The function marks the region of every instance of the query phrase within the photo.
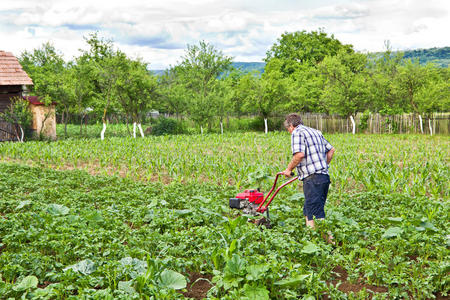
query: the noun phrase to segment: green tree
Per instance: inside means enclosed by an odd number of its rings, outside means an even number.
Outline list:
[[[424,68],[427,68],[427,75],[421,87],[416,92],[414,98],[419,116],[422,114],[429,117],[429,121],[430,135],[433,131],[431,124],[431,119],[434,112],[446,112],[450,111],[450,75],[449,68],[443,69],[437,67],[431,64],[427,64]],[[423,128],[421,126],[422,131],[423,133]]]
[[[242,77],[240,84],[240,89],[245,100],[245,109],[250,112],[257,113],[263,117],[265,128],[265,133],[268,133],[268,127],[267,120],[270,115],[280,109],[287,100],[288,94],[289,78],[283,78],[283,74],[280,70],[280,60],[271,60],[266,66],[266,71],[260,78],[250,73]]]
[[[98,37],[97,32],[89,35],[86,41],[89,46],[88,50],[82,51],[81,59],[87,63],[92,67],[92,78],[95,89],[95,100],[93,103],[94,109],[103,111],[101,115],[103,126],[100,136],[103,141],[107,126],[107,114],[109,110],[116,111],[117,113],[119,104],[117,100],[116,89],[117,82],[120,76],[120,65],[126,60],[126,55],[119,50],[114,50],[112,41]]]
[[[319,64],[327,57],[331,57],[336,55],[341,52],[350,54],[354,52],[351,45],[344,45],[332,35],[328,36],[322,29],[310,32],[300,31],[288,33],[284,33],[270,49],[267,54],[265,59],[266,63],[265,73],[276,72],[274,76],[269,74],[269,77],[280,77],[286,79],[285,86],[285,93],[282,97],[278,96],[281,101],[277,101],[277,105],[278,109],[284,112],[295,111],[301,111],[318,112],[326,110],[323,102],[324,80],[317,69]]]
[[[82,133],[82,131],[84,120],[89,112],[93,109],[89,106],[91,106],[96,95],[95,90],[94,70],[92,65],[87,62],[85,56],[79,56],[74,62],[69,65],[69,74],[71,83],[70,87],[72,91],[71,94],[74,100],[74,105],[71,111],[75,113],[80,117],[80,136]],[[87,130],[86,125],[84,130]]]
[[[35,49],[31,52],[25,51],[20,56],[19,61],[23,68],[32,79],[34,84],[32,88],[31,92],[39,96],[41,102],[48,104],[54,101],[62,101],[59,98],[61,86],[64,84],[64,79],[61,75],[64,71],[66,65],[61,53],[59,53],[51,43],[48,42],[43,44],[40,48]]]
[[[286,102],[282,104],[282,110],[285,112],[299,111],[306,112],[327,112],[326,107],[324,103],[322,95],[324,88],[324,79],[315,65],[303,64],[298,67],[293,74],[289,77],[290,81],[288,85],[288,92],[289,94]]]
[[[405,107],[408,107],[408,110],[415,113],[419,113],[419,108],[417,100],[417,94],[419,90],[423,88],[426,83],[431,71],[430,65],[425,66],[421,66],[418,62],[412,62],[411,60],[407,60],[404,64],[398,67],[398,73],[396,79],[396,87],[398,91],[402,98],[406,100]]]
[[[162,100],[158,107],[157,107],[160,111],[164,111],[175,114],[178,120],[180,119],[182,113],[187,111],[188,104],[188,100],[186,96],[186,90],[181,76],[179,71],[179,67],[177,66],[169,69],[165,71],[163,75],[159,77],[160,94]]]
[[[13,124],[14,126],[16,136],[19,142],[23,142],[25,133],[31,126],[32,122],[32,114],[30,110],[28,101],[23,99],[19,97],[13,97],[10,104],[4,112],[0,113],[0,118],[4,120],[9,123]]]
[[[178,70],[183,82],[189,100],[188,109],[190,116],[195,122],[201,126],[206,123],[210,129],[212,122],[216,112],[214,100],[216,100],[219,86],[218,84],[219,76],[231,68],[231,57],[226,56],[212,45],[203,41],[196,45],[189,45],[181,62],[178,66]]]
[[[19,60],[24,69],[32,79],[34,84],[32,88],[31,93],[39,96],[39,100],[47,106],[52,103],[56,102],[62,113],[62,119],[66,124],[68,113],[74,105],[73,99],[70,95],[70,86],[72,83],[67,73],[67,63],[64,61],[62,53],[58,52],[52,44],[48,42],[43,44],[40,48],[35,49],[31,52],[26,51],[21,54]],[[51,109],[43,117],[41,130],[37,135],[42,136],[43,125],[48,118],[52,117],[54,113]]]
[[[392,52],[390,42],[386,40],[385,44],[386,50],[381,56],[377,54],[369,55],[368,66],[367,68],[370,76],[370,82],[369,86],[371,98],[370,107],[367,108],[373,112],[379,112],[388,115],[403,113],[407,111],[407,105],[405,105],[404,100],[396,84],[400,64],[401,64],[403,56],[403,52]]]
[[[270,49],[266,54],[265,62],[267,63],[275,58],[281,60],[280,70],[284,76],[288,76],[294,73],[296,69],[305,64],[317,65],[319,63],[327,56],[334,56],[340,51],[344,51],[349,53],[353,52],[352,45],[344,45],[332,35],[330,37],[320,29],[321,30],[308,32],[304,31],[298,31],[290,33],[285,32]]]
[[[228,117],[232,110],[233,106],[232,105],[231,98],[233,95],[232,88],[227,80],[225,78],[218,80],[212,94],[213,101],[215,108],[215,113],[216,117],[218,117],[220,125],[221,132],[223,135],[223,122],[224,118]]]
[[[239,90],[240,85],[240,81],[244,75],[242,71],[235,69],[228,74],[223,78],[223,82],[226,91],[225,95],[227,99],[227,104],[228,106],[226,111],[227,115],[227,126],[229,126],[229,115],[232,114],[236,115],[239,119],[244,113],[244,98],[242,97],[243,91]],[[260,77],[259,71],[254,76]]]
[[[350,117],[353,127],[354,134],[356,127],[354,119],[355,114],[366,110],[368,99],[368,84],[366,68],[367,60],[366,55],[358,53],[348,53],[345,51],[341,51],[335,56],[329,56],[325,58],[319,66],[320,71],[325,80],[325,87],[322,96],[324,98],[326,109],[331,113],[335,113],[343,116]]]
[[[147,64],[139,60],[130,60],[122,57],[124,60],[119,67],[120,74],[118,78],[116,87],[117,91],[117,96],[123,110],[128,118],[132,119],[133,125],[133,137],[136,137],[136,126],[139,128],[141,136],[144,137],[144,134],[141,125],[143,119],[157,96],[157,83],[156,78],[147,71]]]

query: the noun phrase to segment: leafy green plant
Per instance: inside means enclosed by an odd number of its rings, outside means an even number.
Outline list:
[[[0,292],[3,298],[42,298],[57,299],[78,298],[111,299],[182,298],[192,290],[192,284],[209,283],[208,297],[227,299],[308,299],[328,296],[334,299],[378,297],[429,297],[448,293],[448,221],[441,217],[449,214],[447,202],[449,173],[446,163],[447,138],[399,135],[367,136],[332,135],[327,137],[338,150],[330,169],[332,183],[325,209],[326,219],[318,222],[316,231],[306,230],[302,214],[303,194],[294,184],[279,193],[271,205],[272,230],[262,229],[247,221],[248,217],[228,208],[228,200],[246,186],[256,187],[250,174],[271,175],[285,167],[290,156],[288,135],[283,133],[264,134],[242,133],[241,134],[168,136],[148,137],[144,139],[111,138],[107,144],[91,139],[70,139],[54,142],[4,143],[0,149],[0,156],[4,161],[0,166]],[[16,290],[26,276],[34,276],[39,283],[24,290]],[[342,287],[349,284],[361,287],[358,293],[345,293]],[[322,235],[333,233],[336,246],[327,244]],[[269,189],[273,181],[261,179],[261,190]],[[376,286],[385,292],[373,294],[366,285]]]
[[[11,98],[11,103],[6,110],[0,113],[0,118],[9,123],[13,124],[15,129],[15,134],[17,138],[20,142],[23,142],[24,138],[32,124],[32,114],[29,105],[28,101],[18,97]]]
[[[151,131],[152,135],[156,135],[181,134],[185,132],[185,130],[181,122],[174,119],[160,117],[152,127]]]

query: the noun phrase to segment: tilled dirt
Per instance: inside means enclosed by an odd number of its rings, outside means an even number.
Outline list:
[[[212,286],[210,282],[213,276],[210,274],[203,274],[195,272],[189,274],[189,281],[187,285],[187,292],[183,292],[184,297],[198,299],[203,299],[207,297],[207,293]]]

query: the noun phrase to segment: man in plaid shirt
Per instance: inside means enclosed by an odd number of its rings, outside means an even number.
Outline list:
[[[293,113],[286,116],[284,125],[291,135],[291,142],[293,158],[286,169],[283,173],[286,177],[291,177],[292,170],[296,167],[299,176],[299,180],[303,180],[303,189],[305,197],[305,201],[303,211],[306,221],[306,225],[314,228],[314,218],[319,219],[325,219],[324,207],[326,200],[330,183],[330,178],[328,174],[328,167],[335,151],[334,147],[325,139],[320,131],[303,125],[300,115]],[[331,236],[327,239],[331,243]]]

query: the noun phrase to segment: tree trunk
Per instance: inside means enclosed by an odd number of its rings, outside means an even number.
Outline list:
[[[423,134],[423,121],[421,116],[419,113],[419,120],[421,133]]]
[[[141,126],[141,123],[138,123],[137,125],[138,127],[142,138],[144,138],[144,134],[143,130]]]
[[[64,125],[64,137],[67,138],[67,129],[68,117],[68,113],[64,111],[62,113],[62,121]]]
[[[102,117],[103,127],[102,131],[101,132],[101,140],[104,140],[104,134],[106,130],[107,125],[106,124],[106,116],[107,110],[109,106],[110,100],[109,95],[110,97],[110,90],[108,90],[107,97],[107,102],[104,108],[104,112]]]
[[[136,122],[133,122],[133,138],[136,138]]]
[[[67,122],[65,119],[64,126],[64,135],[66,139],[67,137]]]
[[[85,117],[84,114],[81,116],[80,127],[80,137],[82,135],[82,131],[84,118]]]
[[[264,118],[265,133],[266,135],[268,132],[268,125],[267,118]]]
[[[430,135],[432,136],[433,135],[433,131],[431,123],[431,116],[429,119],[429,123]]]
[[[129,127],[128,117],[126,117],[126,123],[127,131],[129,135],[130,137],[131,135],[131,133]]]
[[[101,132],[101,140],[104,140],[104,134],[106,130],[107,126],[105,121],[103,121],[103,128]]]
[[[221,120],[220,125],[221,129],[221,133],[223,136],[223,123]]]
[[[201,126],[200,127],[202,136],[203,134],[203,127]]]
[[[352,134],[355,134],[356,128],[354,119],[352,115],[350,115],[350,119],[352,123]]]
[[[23,142],[24,136],[24,132],[22,128],[22,126],[19,126],[21,133],[21,142]]]
[[[65,110],[63,110],[61,116],[61,123],[65,124],[65,117],[64,119],[65,114]]]

